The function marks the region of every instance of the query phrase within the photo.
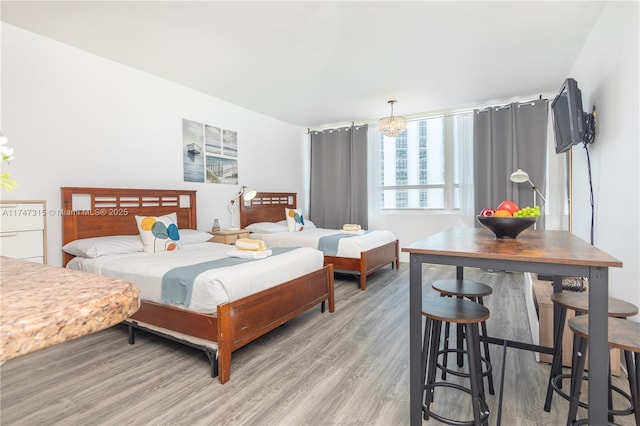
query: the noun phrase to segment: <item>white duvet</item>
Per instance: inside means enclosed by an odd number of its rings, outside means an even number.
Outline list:
[[[342,233],[342,230],[337,230],[318,228],[313,228],[295,232],[253,233],[249,236],[253,239],[259,239],[265,241],[268,248],[281,247],[306,247],[317,248],[319,239],[324,236]],[[350,236],[339,240],[337,257],[360,258],[361,252],[370,250],[396,240],[395,236],[392,232],[384,230],[376,230],[360,235]]]
[[[308,248],[300,248],[291,251],[238,265],[212,269],[197,276],[194,283],[190,306],[175,305],[182,308],[205,313],[216,313],[217,305],[236,300],[288,281],[322,268],[324,260],[322,252]],[[227,244],[207,243],[185,245],[182,250],[154,254],[141,252],[132,254],[105,256],[94,259],[75,257],[67,264],[67,268],[119,278],[135,284],[140,290],[141,299],[161,303],[162,276],[172,268],[205,262],[225,257],[231,248]]]

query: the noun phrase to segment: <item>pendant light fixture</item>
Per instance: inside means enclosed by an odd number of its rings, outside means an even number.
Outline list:
[[[389,100],[388,102],[391,106],[391,115],[380,119],[378,125],[379,130],[387,137],[394,137],[398,136],[401,132],[405,130],[407,126],[407,121],[405,117],[393,115],[393,104],[398,101],[394,100]]]

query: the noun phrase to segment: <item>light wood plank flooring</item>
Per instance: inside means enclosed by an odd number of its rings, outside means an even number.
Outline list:
[[[9,361],[0,367],[0,421],[2,425],[380,425],[408,425],[409,398],[408,343],[408,264],[402,264],[399,270],[386,268],[372,275],[365,292],[359,291],[355,277],[344,275],[336,279],[336,312],[322,314],[315,308],[233,354],[231,381],[224,385],[209,377],[209,364],[204,352],[142,332],[137,333],[136,345],[128,345],[126,327],[119,326]],[[556,395],[551,414],[542,411],[549,365],[537,363],[531,352],[509,349],[502,425],[564,425],[568,403]],[[485,300],[492,314],[488,324],[490,334],[531,342],[524,301],[522,274],[466,270],[466,277],[483,281],[494,288],[494,294]],[[468,406],[466,396],[442,393],[437,396],[435,406],[446,415],[464,417]],[[497,397],[502,359],[501,347],[491,346],[497,396],[488,395],[492,425],[497,421]],[[454,277],[455,269],[424,264],[425,294],[436,297],[429,284],[433,279]],[[634,424],[631,417],[620,417],[615,420],[622,425]],[[627,389],[626,381],[617,381],[620,386]],[[439,424],[433,419],[423,424]]]

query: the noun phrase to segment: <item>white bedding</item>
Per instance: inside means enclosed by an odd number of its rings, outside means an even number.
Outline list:
[[[322,268],[324,260],[323,254],[318,249],[300,248],[280,254],[238,265],[208,270],[195,278],[190,306],[175,305],[182,308],[205,313],[216,313],[217,305],[242,298],[249,295],[277,285]],[[152,254],[143,252],[99,257],[94,259],[75,257],[67,264],[67,268],[124,279],[140,287],[140,299],[161,303],[162,276],[172,268],[209,261],[225,257],[230,248],[227,244],[207,243],[185,245],[182,250]]]
[[[319,239],[324,236],[342,233],[342,230],[336,230],[320,228],[306,229],[297,232],[257,233],[251,233],[250,238],[264,240],[268,248],[281,247],[306,247],[317,248]],[[360,235],[352,236],[340,239],[338,246],[337,256],[351,258],[360,258],[361,252],[369,250],[394,241],[396,240],[395,235],[389,231],[383,230],[376,230]]]

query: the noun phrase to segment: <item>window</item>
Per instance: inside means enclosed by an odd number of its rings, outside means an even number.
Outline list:
[[[381,208],[392,209],[460,209],[461,158],[462,139],[468,137],[471,113],[462,113],[453,115],[442,115],[418,118],[408,121],[406,130],[393,139],[380,134],[380,180],[382,188],[380,195]]]

